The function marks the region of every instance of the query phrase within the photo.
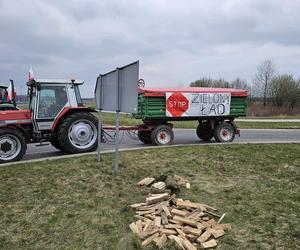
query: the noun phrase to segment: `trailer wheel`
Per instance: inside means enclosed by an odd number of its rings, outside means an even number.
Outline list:
[[[235,130],[234,126],[230,123],[221,123],[215,127],[214,132],[214,137],[217,142],[231,142],[234,140],[235,136]]]
[[[151,133],[151,131],[138,131],[138,137],[140,140],[141,141],[146,144],[152,144]]]
[[[83,112],[78,112],[69,115],[63,120],[58,129],[58,139],[61,149],[62,150],[69,153],[80,153],[94,151],[96,150],[98,142],[97,139],[98,130],[97,129],[97,120],[94,116],[89,113]]]
[[[160,125],[158,126],[152,130],[151,135],[152,142],[156,145],[167,145],[172,144],[172,143],[174,139],[174,134],[172,130],[169,126],[165,125]]]
[[[199,123],[198,127],[197,125],[196,133],[198,137],[199,138],[204,141],[210,141],[213,137],[214,134],[212,129],[208,126],[208,124]]]
[[[27,148],[26,141],[22,133],[16,130],[12,129],[1,129],[0,132],[0,163],[4,163],[9,162],[21,160],[26,152]]]

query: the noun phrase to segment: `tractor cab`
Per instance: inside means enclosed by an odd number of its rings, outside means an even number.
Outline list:
[[[71,109],[79,108],[84,106],[81,97],[79,89],[79,85],[81,85],[85,82],[77,80],[63,80],[41,79],[35,80],[29,80],[27,83],[28,88],[29,104],[29,109],[32,113],[32,117],[34,118],[34,123],[36,130],[40,131],[47,130],[51,130],[54,124],[58,117]]]
[[[15,100],[15,96],[13,84],[13,81],[9,82],[11,83],[0,83],[0,111],[9,110],[15,110],[16,108]]]

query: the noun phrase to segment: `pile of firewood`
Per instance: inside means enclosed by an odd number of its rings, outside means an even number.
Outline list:
[[[145,202],[131,205],[132,208],[136,210],[135,218],[138,220],[130,224],[130,228],[142,241],[142,246],[146,246],[151,242],[153,242],[160,248],[166,243],[168,239],[174,241],[179,248],[185,250],[196,250],[199,245],[203,248],[211,248],[217,246],[217,239],[225,234],[225,231],[232,227],[228,224],[220,224],[221,220],[224,218],[225,214],[221,216],[216,213],[216,209],[205,204],[197,203],[186,200],[178,199],[175,194],[164,193],[156,194],[150,193]],[[148,179],[147,185],[151,185],[154,180]],[[156,185],[161,187],[162,184]]]

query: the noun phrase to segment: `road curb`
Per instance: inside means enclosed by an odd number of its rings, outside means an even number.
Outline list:
[[[156,149],[160,149],[178,147],[184,147],[191,146],[195,147],[210,146],[226,146],[242,144],[242,145],[253,144],[300,144],[300,141],[281,141],[259,142],[255,141],[251,142],[247,141],[249,142],[242,142],[220,143],[213,143],[191,144],[180,144],[164,146],[152,146],[142,147],[124,148],[119,150],[120,152],[135,151],[139,150]],[[67,159],[71,158],[76,157],[76,158],[84,156],[95,155],[96,157],[96,152],[91,152],[87,153],[75,154],[48,157],[36,159],[13,162],[1,164],[0,167],[10,166],[14,165],[25,164],[41,162],[46,161],[50,161],[62,159]],[[106,150],[101,152],[101,154],[105,154],[112,153],[115,151],[110,149],[111,150]]]

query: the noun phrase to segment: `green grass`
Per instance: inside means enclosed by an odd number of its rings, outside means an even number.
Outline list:
[[[219,213],[227,212],[224,223],[230,223],[233,229],[220,239],[218,249],[299,249],[300,243],[300,144],[271,144],[266,145],[219,145],[149,149],[138,151],[121,153],[120,177],[113,177],[113,154],[104,154],[102,163],[97,163],[94,156],[76,157],[68,159],[18,165],[0,168],[0,249],[105,249],[132,250],[141,249],[137,240],[128,229],[129,223],[133,221],[134,212],[127,207],[130,204],[144,201],[148,190],[136,186],[137,181],[146,176],[158,176],[162,174],[176,174],[184,176],[191,181],[191,190],[183,189],[178,197],[208,204],[219,209]],[[169,245],[163,249],[175,249]],[[153,245],[144,249],[156,249]]]
[[[278,123],[272,122],[256,122],[238,121],[240,122],[236,122],[238,128],[243,129],[300,129],[300,122],[282,122]],[[121,125],[132,126],[139,124],[142,124],[142,120],[139,120],[134,118],[133,119],[131,115],[122,114],[121,117]],[[175,128],[196,128],[198,123],[197,121],[174,121],[176,122],[172,122]],[[109,113],[103,113],[103,119],[104,123],[110,125],[114,125],[115,123],[115,114]]]

